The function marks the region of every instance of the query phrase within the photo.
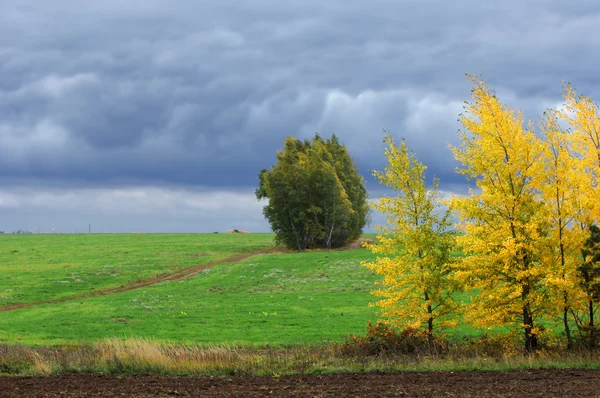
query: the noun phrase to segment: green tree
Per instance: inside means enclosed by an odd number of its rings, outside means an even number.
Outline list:
[[[345,147],[341,145],[335,136],[326,141],[316,134],[312,141],[301,141],[289,136],[285,141],[283,151],[277,152],[277,164],[268,170],[262,170],[259,176],[259,186],[256,192],[257,199],[268,199],[268,204],[264,207],[263,212],[276,235],[276,242],[301,251],[309,248],[324,247],[329,248],[340,247],[359,237],[368,218],[367,196],[363,181]]]
[[[351,158],[349,153],[344,145],[341,145],[337,137],[334,133],[325,143],[327,150],[332,156],[332,163],[351,203],[355,216],[351,218],[349,228],[349,239],[354,240],[358,239],[362,233],[362,230],[369,220],[369,207],[367,201],[368,196],[364,184],[363,178],[359,173]]]
[[[595,304],[600,303],[600,228],[595,225],[591,225],[589,229],[589,237],[586,242],[582,251],[583,259],[583,263],[578,267],[578,271],[581,277],[580,283],[586,295],[588,315],[588,324],[581,328],[587,331],[587,337],[590,347],[595,347],[597,338],[597,328],[595,324],[595,317],[596,309]],[[583,326],[581,321],[577,317],[578,325]]]

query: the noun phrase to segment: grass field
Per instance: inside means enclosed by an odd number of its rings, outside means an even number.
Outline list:
[[[92,235],[80,234],[76,235],[0,235],[0,306],[4,306],[76,296],[100,289],[120,286],[131,281],[154,276],[167,275],[178,269],[206,263],[242,251],[273,247],[272,234],[234,235],[213,234],[193,235],[162,235],[122,234]]]
[[[358,263],[372,257],[371,252],[361,249],[349,251],[324,251],[305,253],[262,254],[237,263],[217,264],[190,278],[174,282],[168,281],[125,292],[34,306],[1,313],[0,341],[11,343],[18,342],[29,345],[50,345],[68,342],[91,341],[107,338],[153,338],[165,341],[214,344],[247,345],[266,345],[316,344],[325,341],[338,341],[352,333],[363,333],[367,321],[374,318],[374,310],[367,305],[372,299],[369,292],[376,277]],[[0,261],[3,276],[0,280],[0,305],[41,301],[84,294],[158,274],[164,274],[243,251],[272,248],[272,235],[264,234],[235,235],[225,234],[206,235],[46,235],[6,236],[0,238]]]
[[[499,370],[562,367],[600,368],[597,353],[553,351],[530,356],[482,341],[471,344],[459,339],[466,335],[477,336],[478,332],[466,325],[451,331],[453,343],[441,357],[428,351],[415,353],[365,354],[342,342],[351,334],[364,336],[366,323],[376,318],[375,309],[368,305],[375,300],[369,293],[377,277],[360,265],[360,261],[374,258],[366,249],[338,251],[287,252],[275,251],[271,234],[232,235],[228,234],[182,234],[178,235],[52,235],[0,236],[0,374],[34,375],[76,372],[131,374],[202,374],[206,375],[316,373],[386,370]],[[151,282],[143,285],[135,284],[139,280]]]

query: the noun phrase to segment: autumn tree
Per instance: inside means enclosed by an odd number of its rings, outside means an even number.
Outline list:
[[[569,125],[576,157],[580,160],[578,170],[581,175],[587,177],[584,187],[585,188],[584,207],[591,209],[590,216],[588,222],[588,227],[600,219],[600,191],[599,187],[600,177],[600,114],[598,105],[590,98],[582,95],[578,96],[572,86],[565,84],[563,92],[565,103],[564,110],[559,113]]]
[[[477,326],[490,328],[512,324],[522,330],[526,351],[537,349],[539,329],[535,325],[543,310],[546,296],[545,269],[540,261],[540,242],[545,221],[541,215],[541,205],[538,191],[533,183],[534,179],[543,173],[542,148],[540,141],[533,132],[531,124],[525,124],[521,112],[517,113],[499,101],[494,92],[476,76],[469,76],[473,86],[471,93],[472,102],[465,105],[465,112],[459,117],[464,130],[460,132],[461,145],[457,147],[452,147],[455,157],[464,166],[459,172],[474,180],[478,189],[471,189],[467,196],[454,196],[449,203],[459,217],[458,228],[464,233],[457,238],[466,257],[462,260],[456,276],[469,283],[475,289],[467,315]]]
[[[321,247],[333,248],[342,246],[359,237],[368,218],[367,196],[363,181],[345,147],[338,142],[336,135],[326,141],[316,134],[313,140],[298,140],[290,136],[285,140],[284,150],[277,153],[277,164],[268,170],[262,170],[259,176],[259,187],[256,191],[257,199],[268,199],[268,204],[264,207],[263,212],[276,235],[277,242],[300,251],[310,248]]]
[[[573,342],[570,324],[571,314],[581,306],[582,298],[582,291],[578,282],[580,276],[577,269],[581,262],[581,248],[585,240],[586,231],[581,229],[583,215],[581,204],[582,192],[580,188],[585,181],[585,177],[577,171],[579,160],[574,154],[571,134],[560,126],[559,113],[553,110],[548,110],[540,122],[543,142],[543,156],[544,168],[540,174],[534,178],[534,185],[539,189],[545,220],[545,233],[541,242],[542,252],[541,260],[546,269],[546,283],[549,289],[550,313],[558,313],[562,321],[569,349],[573,348]]]
[[[598,106],[589,96],[577,95],[575,90],[569,83],[563,86],[564,108],[556,112],[569,125],[569,135],[573,153],[574,165],[572,169],[572,175],[577,175],[577,180],[571,184],[571,189],[577,192],[577,199],[579,206],[579,213],[576,225],[580,229],[582,240],[580,266],[578,267],[579,283],[584,295],[585,309],[582,314],[573,311],[573,315],[578,327],[586,334],[586,338],[592,347],[596,344],[597,335],[595,321],[596,305],[600,299],[598,289],[598,249],[595,242],[598,238],[597,224],[600,220],[600,115]]]
[[[367,248],[377,255],[376,261],[361,263],[384,278],[378,283],[380,288],[372,292],[375,296],[383,298],[375,304],[380,307],[386,322],[399,327],[426,328],[430,346],[433,342],[435,324],[439,327],[455,325],[456,303],[453,295],[458,285],[450,278],[450,256],[453,245],[453,235],[450,229],[449,213],[441,209],[439,201],[438,181],[435,179],[432,187],[426,188],[426,166],[419,162],[404,140],[398,147],[394,142],[391,136],[387,134],[384,141],[387,145],[385,153],[388,163],[383,172],[373,172],[378,181],[394,190],[396,196],[382,198],[373,206],[387,216],[387,225],[375,227],[380,232],[377,243],[368,244]]]

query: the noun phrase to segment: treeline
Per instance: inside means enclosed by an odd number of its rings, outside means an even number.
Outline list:
[[[378,179],[395,190],[396,196],[382,199],[374,206],[387,215],[387,225],[376,227],[382,232],[377,243],[368,246],[377,256],[377,260],[363,264],[383,276],[381,286],[372,293],[382,298],[377,303],[387,323],[400,327],[425,328],[431,340],[437,331],[456,324],[463,317],[476,328],[507,328],[521,335],[527,351],[537,350],[542,340],[551,338],[558,329],[568,349],[579,342],[594,348],[598,343],[597,309],[600,304],[600,231],[596,225],[600,217],[600,116],[597,105],[588,97],[578,95],[569,84],[564,85],[564,109],[547,109],[539,123],[525,121],[522,114],[502,103],[491,89],[477,76],[468,76],[474,88],[460,118],[463,128],[460,132],[461,145],[450,148],[463,167],[458,171],[476,184],[467,195],[441,200],[436,181],[430,189],[425,186],[425,168],[403,142],[397,146],[388,134],[386,153],[388,165],[384,171],[374,173]],[[470,299],[466,304],[457,299],[459,292],[468,292]],[[458,234],[450,228],[450,217],[455,217]],[[452,252],[461,252],[463,256],[453,256]]]

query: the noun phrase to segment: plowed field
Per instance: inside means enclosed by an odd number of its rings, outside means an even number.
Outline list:
[[[600,370],[534,370],[528,371],[494,372],[428,372],[362,373],[348,374],[245,377],[172,377],[142,376],[68,375],[45,377],[0,377],[0,397],[245,397],[467,397],[600,397]]]

